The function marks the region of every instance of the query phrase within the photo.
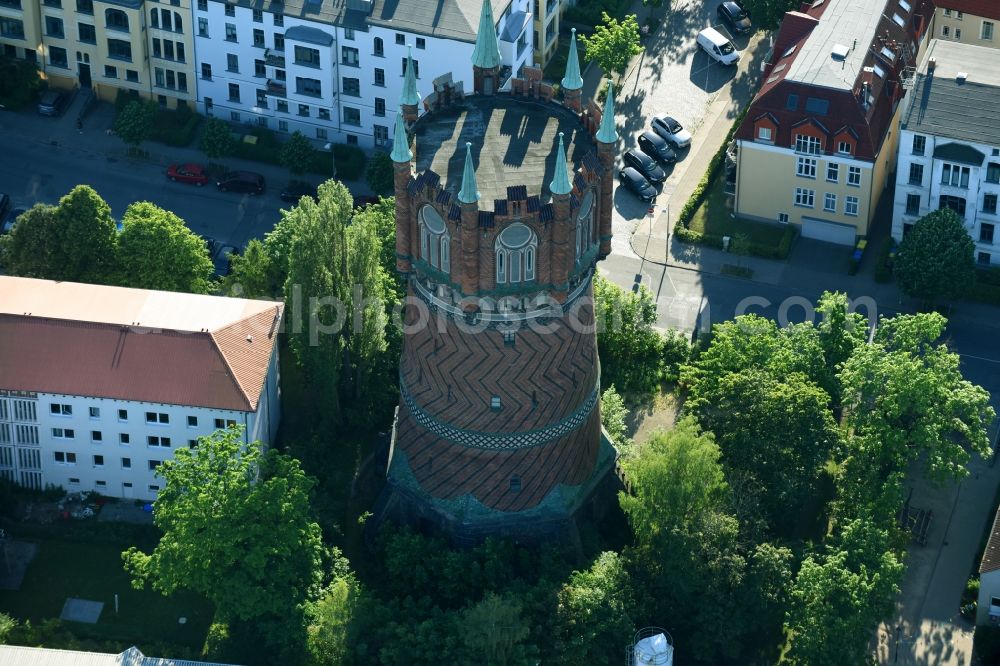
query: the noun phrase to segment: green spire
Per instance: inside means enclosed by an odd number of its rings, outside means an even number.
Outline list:
[[[613,91],[611,82],[609,81],[607,89],[606,102],[600,126],[595,138],[598,141],[604,143],[615,143],[618,138],[615,124]]]
[[[564,77],[561,83],[562,88],[566,90],[578,90],[582,89],[583,81],[580,70],[576,41],[576,29],[572,28],[569,49],[569,54]]]
[[[561,195],[570,194],[572,187],[569,177],[566,156],[563,139],[564,133],[559,131],[558,152],[556,158],[555,174],[549,189],[553,195]]]
[[[393,145],[390,156],[393,162],[402,163],[411,161],[412,157],[412,153],[409,147],[408,137],[405,131],[402,108],[397,113],[395,123],[395,129]]]
[[[419,104],[421,97],[417,91],[411,49],[408,45],[407,67],[404,76],[404,84],[402,94],[400,100],[400,105],[411,105],[415,106]]]
[[[475,46],[472,57],[474,66],[484,69],[490,69],[500,67],[501,63],[501,55],[499,49],[496,32],[496,23],[493,16],[491,0],[483,0],[482,8]]]
[[[466,153],[461,190],[458,195],[458,198],[461,203],[468,204],[476,203],[480,199],[480,194],[477,189],[476,177],[471,150],[472,142],[466,142]]]

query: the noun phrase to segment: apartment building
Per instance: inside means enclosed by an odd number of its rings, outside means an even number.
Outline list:
[[[391,145],[390,131],[401,103],[406,69],[412,57],[417,93],[423,98],[434,91],[436,78],[444,76],[472,90],[472,54],[479,26],[485,17],[495,28],[502,62],[501,81],[507,81],[533,59],[530,0],[443,0],[439,3],[401,3],[388,0],[289,0],[262,8],[217,0],[197,0],[194,12],[196,53],[198,62],[198,106],[205,114],[233,122],[265,127],[282,132],[298,131],[314,140],[344,142],[368,148]]]
[[[934,39],[917,73],[915,87],[902,116],[892,234],[898,241],[921,216],[940,208],[951,208],[962,218],[976,245],[976,262],[982,265],[1000,265],[1000,216],[997,209],[1000,196],[1000,115],[996,111],[1000,102],[1000,50],[967,44]]]
[[[44,78],[54,87],[92,89],[102,99],[113,101],[120,88],[174,109],[179,101],[194,100],[193,49],[190,26],[191,9],[188,0],[173,0],[163,4],[138,0],[0,0],[0,47],[6,56],[25,59],[38,64]]]
[[[0,276],[0,476],[37,490],[51,484],[73,491],[96,491],[107,496],[153,500],[163,485],[156,468],[179,448],[197,446],[198,438],[232,425],[242,425],[244,441],[273,442],[280,419],[278,349],[276,342],[283,307],[279,303]]]
[[[737,168],[735,202],[736,215],[751,219],[798,225],[804,237],[850,246],[868,233],[877,205],[895,165],[900,103],[906,94],[905,79],[918,60],[933,13],[931,0],[818,0],[786,14],[774,44],[772,57],[765,70],[763,83],[735,136]]]
[[[554,54],[558,47],[559,39],[559,27],[562,10],[562,4],[560,0],[534,0],[533,13],[534,63],[539,67],[545,67]]]
[[[995,0],[936,0],[933,36],[940,39],[996,48],[1000,47],[1000,38],[997,34],[997,28],[1000,23],[1000,3]]]

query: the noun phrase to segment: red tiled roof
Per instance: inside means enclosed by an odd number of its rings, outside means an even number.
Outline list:
[[[963,13],[991,19],[1000,20],[1000,2],[997,0],[936,0],[936,4],[938,8],[964,12]]]
[[[61,293],[54,283],[0,278],[0,389],[19,390],[255,412],[262,391],[277,338],[276,318],[281,316],[281,304],[249,301],[238,318],[215,330],[180,330],[126,325],[106,320],[115,307],[109,304],[96,322],[75,318],[61,319],[50,315],[60,308],[51,299]],[[37,288],[51,300],[39,306],[48,316],[3,311],[10,289],[17,287]],[[137,291],[87,285],[105,298]],[[237,299],[220,299],[220,306],[240,304],[222,302]],[[81,285],[73,285],[69,293],[79,291]],[[183,297],[173,301],[182,305]],[[191,296],[198,300],[211,297]]]

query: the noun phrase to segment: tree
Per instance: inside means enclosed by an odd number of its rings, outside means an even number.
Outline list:
[[[532,629],[522,614],[522,604],[513,596],[487,592],[479,602],[472,604],[459,613],[456,629],[461,638],[459,653],[465,655],[457,662],[469,664],[478,663],[511,666],[533,666],[539,662],[534,654],[537,650],[527,641]]]
[[[864,664],[868,644],[878,622],[893,614],[904,567],[898,555],[891,549],[889,532],[862,519],[845,524],[838,539],[821,556],[809,555],[804,560],[790,592],[792,603],[787,615],[787,626],[792,641],[787,657],[791,663],[806,666],[816,664]]]
[[[614,444],[621,446],[628,443],[626,419],[629,415],[629,411],[625,406],[624,402],[612,384],[602,393],[600,409],[602,425]]]
[[[192,232],[178,216],[149,202],[137,202],[130,205],[123,217],[123,228],[119,236],[119,246],[120,284],[131,287],[206,294],[211,286],[213,267],[204,239]]]
[[[132,547],[123,553],[123,561],[136,589],[148,584],[167,596],[182,588],[208,597],[223,619],[253,623],[276,653],[287,654],[303,644],[305,603],[319,595],[322,546],[319,527],[309,517],[309,493],[314,482],[302,472],[297,461],[273,450],[265,453],[259,441],[244,445],[240,428],[234,427],[200,438],[198,447],[177,449],[173,459],[162,462],[157,472],[166,483],[156,499],[154,521],[163,534],[151,555]]]
[[[60,270],[56,207],[43,204],[36,204],[21,216],[9,235],[0,237],[0,261],[7,272],[16,276],[50,279]]]
[[[866,342],[867,320],[858,313],[849,312],[849,300],[846,294],[838,292],[823,292],[817,306],[817,312],[822,318],[817,327],[819,334],[819,343],[823,350],[827,371],[834,373],[838,372],[844,363],[852,354],[857,347]],[[831,396],[837,405],[840,401],[840,383],[835,377],[828,383],[832,391]]]
[[[631,580],[623,558],[617,552],[602,552],[587,571],[575,571],[559,591],[556,612],[556,651],[562,656],[562,664],[596,664],[615,663],[620,657],[623,643],[636,631],[631,617],[635,612]]]
[[[369,158],[366,169],[366,179],[369,185],[376,194],[387,194],[393,191],[394,185],[394,171],[392,161],[388,154],[382,151],[377,151]]]
[[[312,663],[319,665],[332,664],[343,664],[350,648],[348,640],[350,626],[359,602],[361,591],[360,585],[352,576],[335,578],[322,597],[311,606],[310,614],[312,618],[307,630],[307,647]]]
[[[274,271],[271,257],[264,241],[255,238],[250,240],[242,254],[233,254],[231,262],[231,271],[223,280],[224,291],[234,296],[249,298],[258,298],[280,295],[284,279],[279,280],[273,275]]]
[[[18,110],[34,100],[41,87],[41,80],[38,67],[34,63],[4,56],[0,58],[0,105],[4,106],[11,110]]]
[[[84,282],[103,282],[109,280],[115,272],[117,241],[117,229],[108,204],[88,185],[78,185],[60,199],[55,218],[57,235],[55,239],[57,243],[56,254],[59,258],[59,272],[52,278]]]
[[[7,642],[7,638],[13,630],[17,628],[17,621],[9,615],[0,612],[0,645],[5,645]]]
[[[620,22],[602,11],[602,24],[595,27],[594,35],[581,35],[580,39],[584,46],[586,59],[596,62],[606,74],[614,74],[620,79],[625,73],[632,58],[642,52],[637,18],[634,14],[628,15]]]
[[[759,28],[772,29],[778,28],[786,12],[798,9],[800,4],[799,0],[744,0],[743,5],[751,15],[754,22]]]
[[[137,100],[128,103],[119,113],[114,122],[114,130],[131,149],[135,150],[148,136],[151,130],[156,113],[156,103]]]
[[[963,297],[975,281],[974,243],[962,219],[951,208],[943,208],[932,212],[920,219],[903,238],[894,265],[894,271],[901,290],[912,297],[918,298],[926,305],[932,307],[940,300],[954,300]]]
[[[604,386],[615,385],[624,395],[650,393],[655,389],[662,376],[664,341],[660,333],[653,328],[656,321],[656,305],[649,290],[642,286],[637,292],[626,292],[616,285],[598,276],[594,280],[595,317],[598,329],[598,348],[603,370],[601,379]]]
[[[291,136],[282,146],[279,153],[279,162],[294,175],[301,175],[314,163],[316,156],[316,151],[308,140],[300,132],[295,131]]]
[[[228,124],[217,118],[208,118],[204,131],[198,147],[211,159],[219,159],[229,156],[235,151],[236,143]]]

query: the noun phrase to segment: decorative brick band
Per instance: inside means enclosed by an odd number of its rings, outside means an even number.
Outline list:
[[[491,450],[511,450],[535,447],[565,437],[585,423],[599,400],[599,376],[593,390],[574,412],[561,420],[546,427],[528,431],[514,432],[487,432],[470,430],[456,427],[439,420],[417,405],[412,395],[407,388],[401,372],[400,375],[400,391],[403,401],[418,424],[443,439],[466,447]]]

